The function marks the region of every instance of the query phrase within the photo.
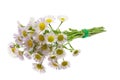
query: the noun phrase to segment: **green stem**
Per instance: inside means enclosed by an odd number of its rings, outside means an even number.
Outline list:
[[[64,48],[68,50],[72,51],[72,49],[68,49],[67,47],[63,45],[63,49]]]
[[[54,33],[54,30],[51,25],[50,23],[49,26],[52,32],[53,31]]]
[[[104,27],[93,27],[95,28],[87,29],[83,29],[79,31],[80,30],[74,29],[69,29],[67,32],[67,30],[63,32],[66,36],[67,34],[67,40],[70,41],[71,41],[77,38],[84,38],[92,36],[99,33],[105,32]]]
[[[69,41],[68,43],[72,50],[74,50],[74,49],[70,43]]]
[[[57,28],[56,30],[58,30],[62,24],[63,22],[61,20],[61,22]]]

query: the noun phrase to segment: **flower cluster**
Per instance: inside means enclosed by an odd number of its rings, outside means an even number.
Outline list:
[[[43,72],[45,72],[45,66],[43,64],[45,63],[43,63],[45,59],[48,59],[49,63],[48,63],[52,68],[59,69],[64,69],[70,66],[70,65],[69,61],[65,60],[66,50],[68,50],[73,53],[72,54],[73,56],[77,56],[80,52],[80,50],[78,49],[74,49],[71,45],[69,40],[68,39],[69,36],[65,33],[67,32],[63,32],[60,30],[60,26],[67,20],[67,17],[65,16],[59,16],[58,19],[60,23],[56,29],[51,25],[57,18],[56,18],[52,16],[48,16],[35,20],[32,18],[30,19],[29,23],[25,26],[18,22],[18,33],[14,35],[15,42],[10,44],[9,47],[10,50],[12,54],[13,54],[20,59],[23,60],[24,58],[25,57],[29,59],[33,59],[35,62],[33,64],[34,68],[38,71]],[[71,47],[69,48],[67,48],[67,45]]]

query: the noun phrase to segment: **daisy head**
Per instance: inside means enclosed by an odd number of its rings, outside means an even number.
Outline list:
[[[24,44],[23,43],[22,38],[20,35],[16,34],[14,34],[14,38],[16,43],[20,45]]]
[[[30,53],[26,51],[25,50],[24,55],[25,57],[29,59],[33,58],[32,57]]]
[[[60,64],[56,62],[50,62],[49,65],[50,66],[55,69],[60,69]]]
[[[42,62],[44,58],[42,54],[38,53],[32,54],[35,56],[33,56],[35,61],[38,62]]]
[[[66,21],[68,19],[67,16],[58,16],[58,19],[62,22]]]
[[[45,37],[45,35],[41,34],[39,34],[38,37],[38,41],[41,43],[45,43],[46,42]]]
[[[47,25],[44,19],[42,18],[36,23],[38,24],[38,28],[36,30],[38,31],[39,29],[39,32],[44,31],[47,27]]]
[[[70,63],[67,61],[62,61],[61,64],[61,68],[65,69],[70,66]]]
[[[67,36],[66,35],[61,33],[62,34],[58,34],[57,37],[57,42],[63,44],[66,40],[67,42]]]
[[[54,16],[46,16],[45,18],[45,22],[49,24],[53,22],[55,20]]]
[[[25,48],[28,49],[33,48],[34,45],[33,40],[28,37],[24,40],[25,46]]]
[[[21,60],[24,60],[23,53],[23,51],[17,50],[17,55],[16,53],[17,57]]]
[[[42,64],[34,63],[33,62],[34,69],[39,72],[44,73],[45,72],[45,68]]]
[[[49,49],[48,44],[44,43],[46,44],[41,44],[41,48],[40,49],[43,55],[48,55],[49,51]]]
[[[57,48],[55,51],[55,55],[59,58],[64,57],[65,56],[65,52],[63,48]]]
[[[55,61],[57,58],[57,56],[55,55],[50,55],[48,58],[49,61]]]
[[[81,50],[77,49],[73,51],[73,56],[75,56],[79,55],[80,51]]]
[[[20,35],[24,38],[26,38],[28,36],[27,29],[24,27],[18,27],[18,29],[19,35]]]
[[[16,48],[14,43],[10,43],[9,46],[10,52],[15,53],[16,52]]]
[[[56,41],[56,35],[53,33],[48,33],[46,36],[46,40],[48,43],[52,43]]]

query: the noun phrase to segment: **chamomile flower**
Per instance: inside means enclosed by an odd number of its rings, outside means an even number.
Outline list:
[[[81,50],[77,49],[73,51],[73,56],[75,56],[79,55],[80,51]]]
[[[48,55],[49,51],[49,49],[48,44],[44,43],[46,44],[41,44],[41,48],[40,49],[43,55]]]
[[[70,63],[67,61],[62,61],[61,64],[61,68],[65,69],[70,66]]]
[[[49,61],[53,61],[57,60],[57,56],[55,55],[50,55],[48,58]]]
[[[46,16],[45,18],[45,22],[49,24],[53,22],[55,20],[54,16]]]
[[[17,57],[21,60],[24,60],[23,53],[23,51],[17,50],[17,54],[16,52]]]
[[[52,43],[56,41],[56,35],[53,33],[49,33],[48,35],[47,33],[46,40],[48,43]]]
[[[14,34],[14,38],[16,43],[20,45],[24,44],[23,43],[22,39],[24,39],[18,34]]]
[[[44,73],[45,72],[45,68],[42,64],[34,63],[33,62],[34,69],[39,72]]]
[[[10,43],[9,46],[10,52],[15,53],[16,49],[15,44],[14,43]]]
[[[57,48],[55,51],[55,56],[56,54],[57,58],[60,58],[65,56],[65,52],[63,48]]]
[[[9,46],[10,55],[14,57],[17,57],[17,48],[16,48],[14,43],[10,43]]]
[[[29,59],[33,58],[32,57],[30,53],[26,51],[25,50],[24,55],[25,57]]]
[[[57,37],[57,42],[61,44],[62,44],[67,41],[67,36],[66,35],[61,33],[62,34],[58,34]]]
[[[24,27],[18,27],[19,35],[23,37],[24,38],[26,38],[28,36],[27,29]]]
[[[49,62],[49,66],[51,66],[51,67],[56,69],[60,69],[60,64],[56,62]]]
[[[32,39],[28,38],[25,38],[24,42],[25,44],[25,49],[28,49],[26,50],[33,48],[34,44]]]
[[[66,21],[67,20],[67,16],[61,16],[63,15],[59,16],[58,15],[58,19],[62,22]]]
[[[44,58],[42,54],[38,53],[34,53],[36,54],[33,54],[34,60],[37,62],[42,62]]]
[[[46,42],[45,35],[41,34],[38,34],[37,38],[38,42],[43,43],[45,43]]]
[[[44,31],[47,27],[47,24],[43,18],[41,18],[37,23],[38,28],[37,26],[36,31],[40,32]]]

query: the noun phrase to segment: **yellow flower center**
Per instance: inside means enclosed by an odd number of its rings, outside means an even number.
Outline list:
[[[67,66],[68,64],[68,62],[67,61],[63,61],[61,65],[63,66]]]
[[[39,24],[39,28],[42,32],[46,27],[46,26],[44,22],[42,22]]]
[[[64,36],[60,34],[59,36],[58,34],[58,41],[63,41],[64,40]]]
[[[55,55],[51,55],[50,58],[52,59],[56,59],[56,56]]]
[[[51,23],[53,20],[51,18],[47,18],[46,21],[47,23]]]
[[[43,50],[47,50],[48,47],[47,44],[43,44],[45,45],[42,45],[41,49]]]
[[[31,46],[32,48],[33,44],[32,40],[28,40],[27,43],[30,48]]]
[[[39,41],[44,41],[45,39],[43,35],[39,35]]]
[[[63,54],[63,50],[61,49],[57,49],[56,52],[57,55],[62,55]]]
[[[14,47],[10,49],[12,50],[11,51],[14,53],[15,53],[16,48]]]
[[[45,68],[40,64],[36,64],[36,68],[39,70],[41,70]]]
[[[35,57],[35,59],[40,60],[42,59],[42,56],[40,54],[36,54]]]
[[[65,20],[65,18],[61,17],[60,19],[63,23]]]
[[[54,67],[58,67],[58,63],[53,62],[52,64]]]
[[[24,38],[25,37],[27,36],[27,32],[24,30],[22,33]]]
[[[48,36],[48,42],[53,42],[54,40],[54,36],[50,35],[52,36]]]
[[[75,55],[79,53],[78,49],[77,51],[76,49],[73,54],[75,54]]]

